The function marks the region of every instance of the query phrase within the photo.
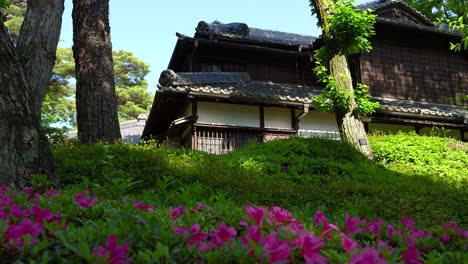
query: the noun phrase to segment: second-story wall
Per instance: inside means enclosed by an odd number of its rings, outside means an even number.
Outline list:
[[[433,33],[425,34],[402,30],[388,30],[380,29],[372,42],[373,50],[369,53],[361,55],[361,62],[362,82],[369,85],[370,91],[374,96],[446,104],[460,104],[462,96],[468,94],[468,58],[466,53],[456,53],[449,50],[449,41],[445,38]]]

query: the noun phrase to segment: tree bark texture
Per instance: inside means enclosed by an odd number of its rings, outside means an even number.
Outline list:
[[[49,148],[48,142],[42,131],[39,120],[33,114],[31,92],[27,84],[22,68],[21,64],[13,44],[2,21],[0,21],[0,137],[0,184],[5,184],[19,186],[24,186],[29,184],[33,174],[47,174],[52,184],[57,186],[59,182],[55,161]]]
[[[345,52],[344,53],[345,47],[340,48],[339,43],[335,43],[333,39],[329,37],[329,30],[327,27],[327,20],[331,12],[333,12],[333,0],[313,0],[317,15],[322,28],[324,43],[328,50],[330,75],[333,77],[338,87],[345,92],[350,92],[354,95],[354,90],[350,71]],[[342,140],[350,144],[369,158],[373,158],[372,150],[369,144],[363,123],[359,116],[355,115],[354,111],[356,104],[353,96],[346,112],[342,113],[335,113],[335,115]]]
[[[77,81],[76,86],[76,100],[78,131],[78,137],[82,143],[94,143],[99,141],[103,141],[113,143],[121,138],[120,130],[117,113],[117,100],[115,89],[113,66],[112,49],[110,34],[109,17],[109,0],[73,0],[73,9],[72,13],[73,21],[73,36],[74,42],[73,49]]]
[[[60,35],[62,20],[62,16],[64,9],[64,0],[28,0],[26,14],[21,28],[17,45],[17,53],[23,68],[24,75],[31,93],[33,114],[38,116],[40,121],[42,104],[44,99],[45,93],[51,78],[53,67],[55,63],[57,47]]]

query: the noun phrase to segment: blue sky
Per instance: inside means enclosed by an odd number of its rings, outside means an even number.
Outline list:
[[[289,32],[316,36],[320,35],[320,29],[316,28],[316,18],[311,16],[308,0],[292,0],[288,1],[280,0],[240,0],[232,1],[210,0],[180,0],[176,1],[146,0],[125,1],[121,0],[110,0],[110,20],[112,44],[114,49],[120,49],[133,52],[135,56],[151,65],[151,71],[147,78],[149,85],[148,89],[153,93],[155,92],[159,75],[167,66],[176,41],[175,33],[179,32],[192,37],[199,21],[203,20],[209,22],[217,20],[223,23],[243,22],[252,27]],[[65,0],[65,7],[60,46],[71,47],[73,38],[71,13],[72,7],[72,0]]]

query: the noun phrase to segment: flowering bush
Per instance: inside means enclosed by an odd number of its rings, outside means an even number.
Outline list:
[[[307,221],[300,221],[289,211],[279,207],[261,207],[249,205],[227,218],[225,213],[202,204],[191,206],[180,205],[167,210],[146,204],[139,200],[123,199],[114,200],[98,199],[88,190],[74,195],[60,194],[56,191],[36,192],[30,187],[20,191],[3,186],[0,190],[0,254],[5,262],[23,261],[30,262],[117,263],[178,262],[250,262],[286,263],[293,262],[320,263],[413,263],[431,262],[460,263],[466,260],[468,248],[468,232],[455,222],[445,223],[432,230],[418,229],[414,220],[402,218],[399,224],[390,224],[380,219],[360,218],[347,215],[333,224],[326,215],[319,211]]]

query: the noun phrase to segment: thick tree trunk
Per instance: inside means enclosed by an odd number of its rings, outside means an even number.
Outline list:
[[[46,89],[51,78],[56,56],[56,52],[61,30],[62,16],[64,9],[64,0],[28,0],[26,14],[22,25],[17,44],[17,53],[23,67],[23,71],[28,85],[31,92],[32,104],[31,110],[40,119],[41,109],[45,94]]]
[[[354,98],[352,98],[347,111],[343,113],[336,112],[335,115],[339,129],[341,138],[356,148],[369,158],[373,157],[372,151],[369,144],[363,123],[357,115],[353,114],[356,104]],[[330,72],[336,83],[341,89],[353,91],[353,87],[352,80],[346,57],[343,53],[335,53],[329,62]]]
[[[329,63],[329,70],[337,85],[346,92],[350,92],[354,95],[354,91],[349,67],[345,53],[333,39],[329,37],[329,30],[327,27],[327,20],[331,12],[333,12],[334,0],[312,0],[318,16],[319,22],[322,27],[324,42],[328,49]],[[369,158],[372,159],[373,155],[367,137],[364,126],[360,118],[354,114],[356,103],[353,97],[349,103],[347,111],[342,113],[335,113],[336,118],[342,140],[348,143],[360,151]]]
[[[39,120],[33,115],[31,106],[32,104],[31,92],[27,84],[20,61],[4,25],[0,20],[0,131],[0,184],[4,184],[22,186],[29,184],[33,174],[47,174],[52,184],[59,185],[59,180],[54,159],[48,145],[48,141],[42,132]]]
[[[76,90],[76,100],[78,131],[79,140],[83,143],[94,143],[100,140],[112,143],[120,139],[121,137],[117,113],[117,100],[115,92],[115,88],[113,68],[112,49],[110,34],[109,19],[109,0],[73,0],[73,13],[72,11],[74,41],[73,50],[76,66],[75,65],[77,79]]]

